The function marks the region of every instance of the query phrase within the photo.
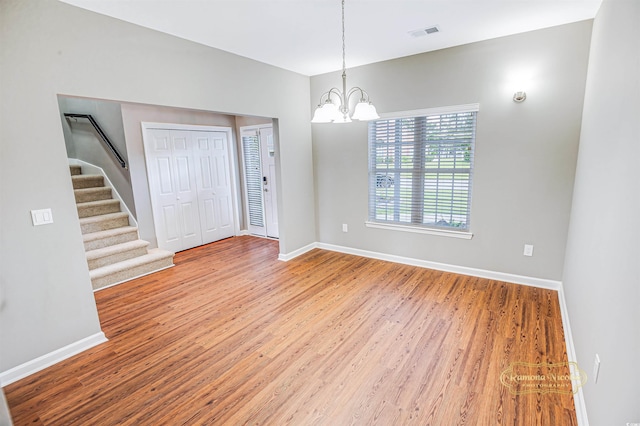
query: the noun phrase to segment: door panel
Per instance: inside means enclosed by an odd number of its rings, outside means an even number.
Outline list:
[[[279,236],[278,218],[277,207],[277,190],[275,182],[276,176],[275,164],[270,164],[268,167],[268,173],[269,185],[268,189],[269,193],[265,198],[265,213],[267,225],[267,235],[271,237],[278,238]]]
[[[163,232],[165,242],[171,244],[175,243],[179,243],[178,220],[177,214],[176,210],[175,205],[166,205],[162,207],[162,218],[161,222],[163,226],[164,234]]]
[[[174,131],[170,131],[172,149],[172,153],[174,160],[175,175],[177,180],[176,187],[176,201],[179,207],[179,218],[182,224],[181,244],[183,249],[194,247],[203,244],[200,228],[200,219],[197,204],[198,193],[197,192],[192,150],[192,136],[190,132],[186,131]]]
[[[150,131],[151,149],[147,150],[147,156],[149,183],[152,194],[152,203],[156,227],[156,235],[159,246],[168,250],[177,251],[181,249],[182,243],[179,230],[181,227],[175,193],[176,193],[172,152],[169,132],[161,131]]]
[[[279,238],[279,233],[277,207],[277,193],[276,176],[275,153],[275,147],[273,135],[273,129],[270,127],[259,129],[261,156],[262,167],[263,171],[264,195],[264,212],[266,231],[266,235],[270,237]]]
[[[235,224],[228,136],[226,132],[148,129],[147,134],[150,140],[145,142],[145,147],[154,216],[159,247],[176,252],[235,235]]]
[[[227,133],[222,132],[195,132],[195,142],[194,157],[199,166],[196,170],[196,178],[201,222],[205,225],[202,230],[203,243],[215,241],[232,236],[235,232],[235,224],[233,220],[233,207],[231,193],[231,180],[229,164]]]

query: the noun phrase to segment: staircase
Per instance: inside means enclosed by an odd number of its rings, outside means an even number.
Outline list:
[[[88,265],[92,284],[94,290],[106,287],[173,266],[173,253],[159,249],[147,249],[148,242],[139,239],[137,227],[130,226],[128,213],[120,211],[120,201],[113,199],[111,189],[105,186],[103,175],[82,175],[80,165],[70,165],[70,170]]]

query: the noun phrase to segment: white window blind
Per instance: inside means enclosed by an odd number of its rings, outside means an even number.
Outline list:
[[[260,227],[264,227],[262,199],[263,186],[260,156],[260,148],[258,134],[243,134],[242,139],[245,167],[245,176],[247,189],[247,197],[249,216],[249,224],[255,226]]]
[[[404,225],[452,230],[468,231],[470,222],[471,190],[477,110],[456,112],[450,109],[445,113],[438,113],[377,120],[369,123],[369,221],[376,223]]]

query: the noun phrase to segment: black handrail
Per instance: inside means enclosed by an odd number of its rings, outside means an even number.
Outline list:
[[[102,140],[107,146],[123,168],[127,168],[125,160],[123,158],[116,148],[111,142],[105,133],[101,128],[93,117],[89,114],[81,114],[65,113],[64,116],[68,118],[81,118],[88,119]]]

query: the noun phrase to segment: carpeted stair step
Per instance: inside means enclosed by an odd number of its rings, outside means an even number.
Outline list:
[[[82,234],[92,233],[125,226],[129,226],[128,214],[125,212],[120,212],[118,213],[113,213],[104,215],[87,217],[88,218],[81,218],[80,222]]]
[[[73,189],[79,189],[93,187],[97,187],[104,186],[104,179],[102,175],[92,175],[86,174],[88,175],[73,175],[72,178]]]
[[[103,200],[112,198],[112,191],[110,187],[103,186],[101,187],[94,187],[78,189],[75,189],[74,192],[76,203],[83,203],[87,202]]]
[[[85,234],[83,236],[85,251],[88,251],[136,240],[138,239],[138,231],[136,227],[128,226]]]
[[[86,256],[93,288],[98,289],[117,284],[173,266],[173,253],[159,249],[147,250],[149,243],[139,239],[138,228],[130,226],[128,213],[120,211],[120,201],[114,200],[111,187],[105,187],[105,178],[101,175],[82,175],[81,166],[69,165]]]
[[[90,270],[102,267],[127,260],[137,257],[143,256],[147,254],[147,247],[149,243],[143,240],[136,240],[115,245],[88,251],[86,252],[87,262]]]
[[[120,212],[120,204],[119,200],[111,199],[109,200],[105,200],[93,201],[82,203],[77,203],[77,209],[79,218],[82,218]]]
[[[98,289],[123,282],[173,266],[173,253],[159,249],[150,249],[146,255],[127,260],[103,267],[91,270],[90,275],[93,288]]]

